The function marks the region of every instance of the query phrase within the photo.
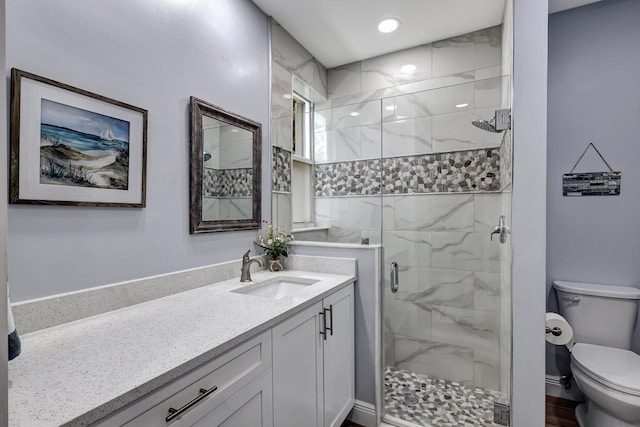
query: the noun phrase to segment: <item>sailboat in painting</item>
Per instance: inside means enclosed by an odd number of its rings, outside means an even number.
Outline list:
[[[102,131],[101,136],[102,139],[108,141],[113,141],[115,138],[112,130],[109,126],[106,130]]]

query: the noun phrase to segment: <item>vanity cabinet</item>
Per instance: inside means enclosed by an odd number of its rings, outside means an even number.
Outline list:
[[[270,331],[265,331],[170,383],[156,391],[141,398],[112,415],[98,422],[97,426],[125,426],[129,427],[164,426],[185,426],[200,425],[209,427],[221,425],[238,426],[273,427],[271,367],[272,352]],[[252,420],[247,425],[244,420]]]
[[[355,402],[353,284],[326,297],[312,306],[196,368],[166,385],[99,421],[94,425],[138,427],[156,426],[249,427],[340,427]]]
[[[273,348],[273,387],[274,425],[280,427],[339,427],[355,403],[353,283],[272,328]]]

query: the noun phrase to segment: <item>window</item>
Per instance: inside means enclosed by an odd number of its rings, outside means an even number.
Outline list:
[[[293,101],[293,111],[292,184],[292,213],[293,229],[309,228],[314,226],[314,176],[312,123],[313,111],[313,104],[309,100],[294,92]]]

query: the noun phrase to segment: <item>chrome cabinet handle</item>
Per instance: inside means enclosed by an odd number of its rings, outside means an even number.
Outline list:
[[[566,301],[578,303],[576,302],[580,302],[580,297],[574,296],[568,297],[570,296],[564,296],[562,299]]]
[[[398,267],[398,263],[394,261],[394,262],[391,263],[390,272],[390,282],[391,292],[395,294],[398,290],[399,286]]]
[[[329,331],[331,336],[333,336],[333,314],[332,305],[330,305],[329,309],[324,309],[325,311],[329,311],[329,322],[331,326],[329,327],[324,328]]]
[[[319,315],[322,316],[322,330],[320,331],[319,332],[320,335],[323,335],[323,338],[326,342],[327,337],[326,330],[327,332],[326,319],[326,309],[323,308],[323,311],[319,312]]]
[[[214,386],[208,390],[200,388],[199,392],[199,396],[195,398],[180,408],[176,409],[171,407],[168,409],[169,415],[165,419],[166,422],[169,422],[200,402],[201,401],[210,395],[218,389],[218,386]]]

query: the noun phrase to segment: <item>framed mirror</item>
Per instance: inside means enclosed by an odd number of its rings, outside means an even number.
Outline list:
[[[261,222],[261,125],[251,120],[225,110],[195,97],[191,97],[190,106],[191,117],[190,164],[190,234],[255,229],[260,229]]]

